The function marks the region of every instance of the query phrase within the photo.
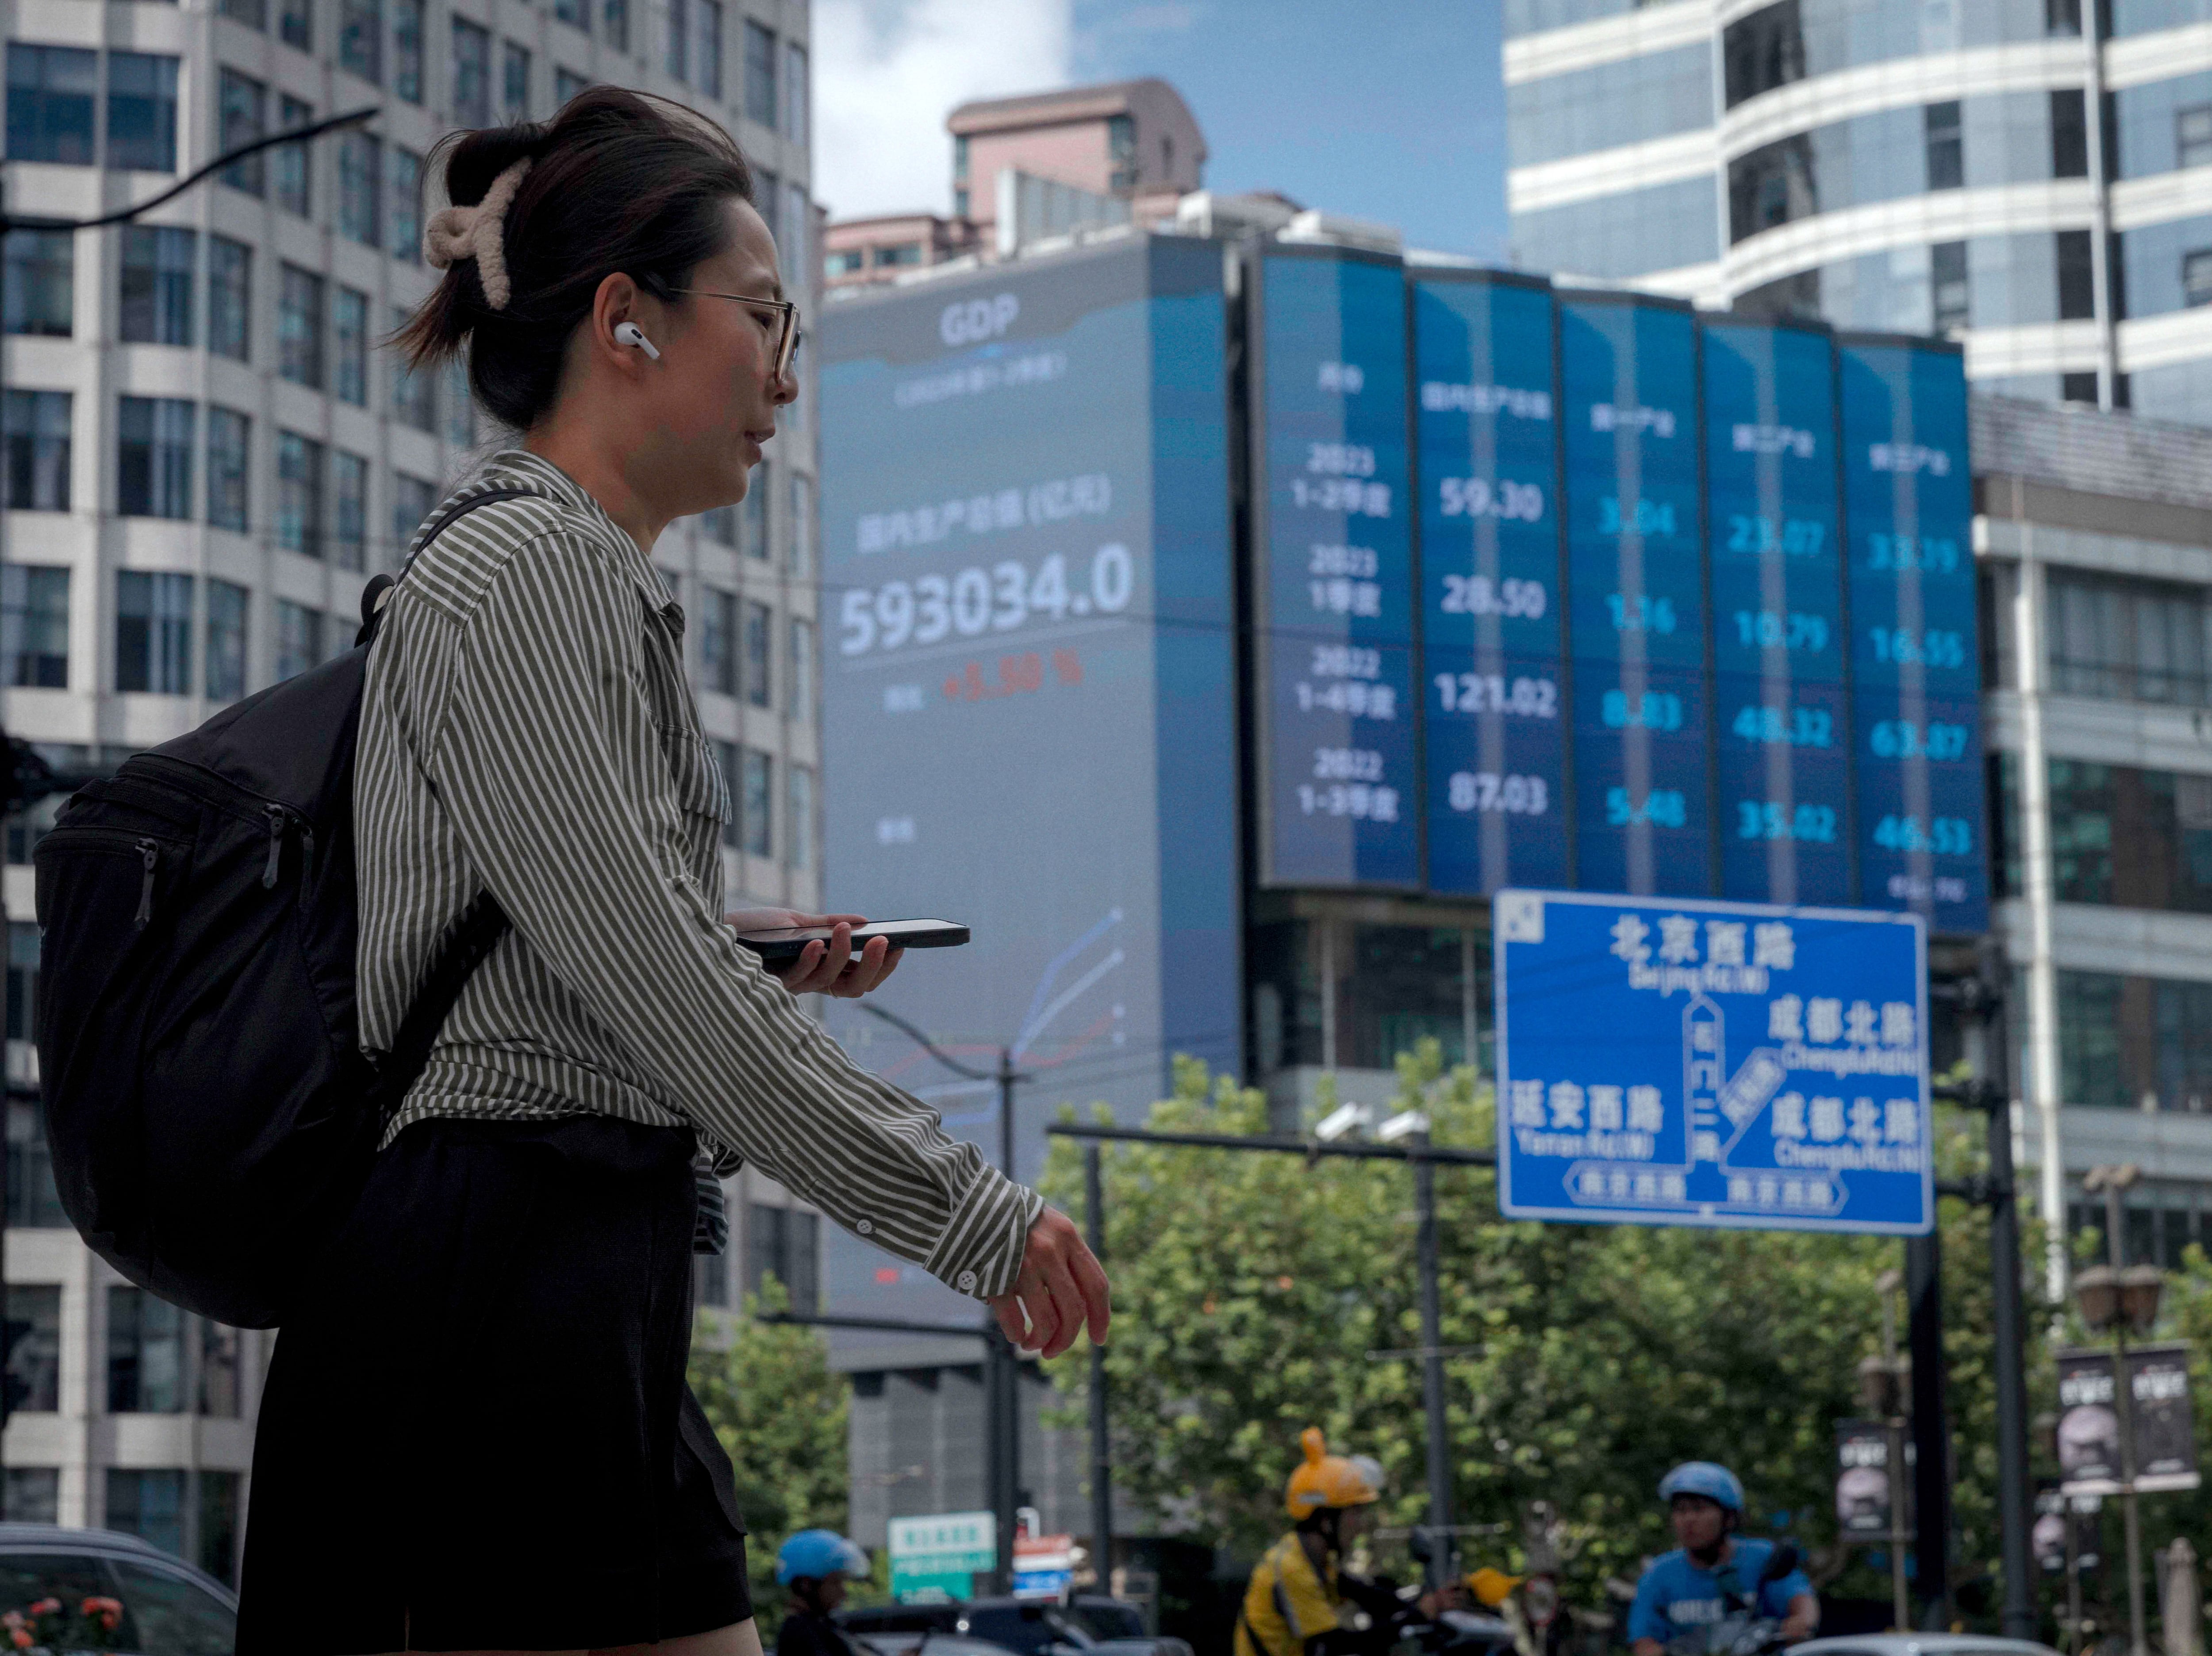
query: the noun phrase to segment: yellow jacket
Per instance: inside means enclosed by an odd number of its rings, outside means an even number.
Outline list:
[[[1302,1656],[1306,1641],[1340,1627],[1346,1601],[1340,1590],[1333,1562],[1325,1573],[1317,1572],[1295,1531],[1274,1543],[1252,1572],[1236,1635],[1235,1656]]]

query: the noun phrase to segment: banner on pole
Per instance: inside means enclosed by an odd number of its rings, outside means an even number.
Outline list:
[[[2185,1344],[2131,1347],[2125,1352],[2133,1426],[2134,1489],[2140,1494],[2192,1489],[2201,1483],[2194,1443]],[[2108,1350],[2061,1350],[2057,1357],[2060,1413],[2057,1431],[2062,1492],[2069,1495],[2110,1495],[2126,1492],[2121,1445],[2121,1422],[2114,1386],[2115,1354]]]

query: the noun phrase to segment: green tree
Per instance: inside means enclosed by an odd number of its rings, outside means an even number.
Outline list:
[[[1490,1169],[1449,1166],[1437,1170],[1444,1345],[1468,1350],[1447,1362],[1449,1456],[1458,1521],[1498,1527],[1466,1549],[1469,1562],[1518,1565],[1527,1502],[1553,1503],[1573,1599],[1596,1608],[1607,1577],[1632,1580],[1643,1556],[1671,1546],[1654,1490],[1668,1466],[1692,1457],[1729,1462],[1749,1486],[1754,1532],[1779,1517],[1807,1544],[1833,1546],[1833,1421],[1856,1414],[1855,1365],[1880,1345],[1879,1274],[1901,1261],[1897,1242],[1814,1234],[1502,1222]],[[1107,1245],[1116,1312],[1107,1366],[1118,1486],[1162,1519],[1249,1557],[1287,1524],[1280,1501],[1304,1425],[1320,1424],[1340,1449],[1375,1454],[1390,1476],[1384,1523],[1407,1526],[1424,1518],[1425,1427],[1418,1362],[1392,1356],[1419,1344],[1412,1171],[1399,1163],[1119,1145],[1109,1149]],[[1942,1220],[1961,1577],[1982,1573],[1996,1550],[1986,1216],[1946,1200]],[[1490,1090],[1467,1069],[1444,1075],[1433,1042],[1400,1061],[1401,1104],[1427,1109],[1439,1143],[1493,1143]],[[1240,1134],[1265,1131],[1265,1100],[1191,1063],[1151,1116],[1157,1129]],[[1976,1166],[1983,1122],[1943,1115],[1937,1162],[1947,1174]],[[1046,1178],[1048,1194],[1079,1211],[1080,1149],[1059,1140]],[[1054,1378],[1071,1398],[1082,1396],[1089,1361],[1081,1350],[1060,1360]],[[1871,1575],[1838,1586],[1885,1593]],[[1848,1566],[1838,1549],[1825,1559],[1832,1576]]]
[[[747,1529],[750,1586],[764,1641],[771,1644],[781,1618],[786,1593],[775,1582],[775,1551],[791,1533],[813,1526],[843,1531],[848,1520],[848,1432],[850,1382],[830,1369],[825,1348],[817,1331],[806,1326],[761,1321],[757,1313],[787,1309],[789,1299],[781,1284],[769,1277],[761,1295],[748,1295],[727,1349],[715,1349],[704,1318],[695,1334],[689,1365],[689,1382],[732,1464],[738,1505]]]

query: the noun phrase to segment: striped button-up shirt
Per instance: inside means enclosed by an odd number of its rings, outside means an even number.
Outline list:
[[[534,1120],[589,1112],[694,1130],[717,1173],[751,1160],[848,1229],[979,1299],[1010,1288],[1041,1201],[942,1131],[936,1112],[855,1065],[722,922],[721,831],[729,797],[682,668],[683,617],[645,554],[572,479],[538,456],[509,451],[493,457],[444,504],[493,487],[532,492],[465,515],[425,549],[388,602],[369,664],[360,728],[356,781],[360,1026],[365,1048],[388,1050],[441,938],[480,889],[489,889],[514,926],[468,982],[391,1130],[430,1116]]]

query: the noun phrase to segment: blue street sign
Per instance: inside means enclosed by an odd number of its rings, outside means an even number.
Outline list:
[[[1935,1223],[1923,919],[1914,914],[1504,889],[1493,900],[1500,1208],[1505,1217],[1925,1234]]]

